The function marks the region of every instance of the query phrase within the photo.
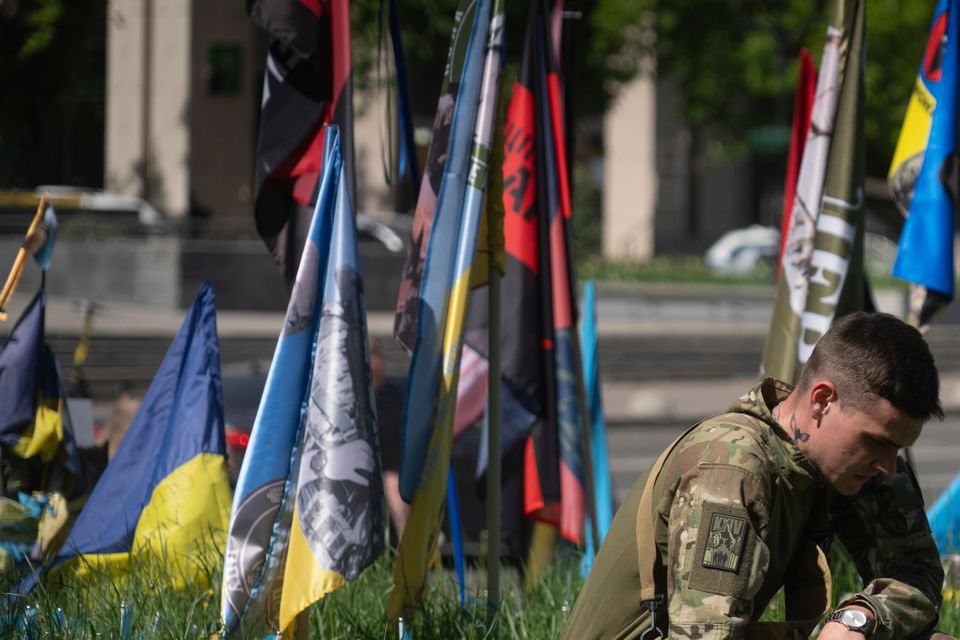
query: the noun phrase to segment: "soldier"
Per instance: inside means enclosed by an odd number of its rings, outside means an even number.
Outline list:
[[[651,638],[805,638],[823,621],[818,638],[888,639],[929,637],[938,618],[944,574],[913,473],[898,456],[899,449],[914,444],[928,418],[941,417],[938,370],[919,332],[890,315],[858,313],[839,318],[822,338],[801,373],[796,388],[769,378],[740,398],[728,413],[705,420],[687,431],[634,486],[616,516],[569,619],[563,637],[568,640]],[[844,599],[830,616],[821,620],[831,602],[829,573],[823,553],[834,537],[850,552],[866,588]],[[757,623],[772,596],[785,587],[787,623]]]

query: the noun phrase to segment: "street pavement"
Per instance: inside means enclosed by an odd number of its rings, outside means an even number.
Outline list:
[[[602,386],[611,457],[611,470],[616,495],[620,500],[655,457],[684,428],[702,418],[722,411],[756,382],[754,376],[724,375],[723,363],[713,365],[716,375],[682,378],[670,370],[668,362],[655,363],[665,371],[662,380],[651,374],[631,375],[629,358]],[[691,350],[696,349],[694,337],[705,336],[723,341],[745,336],[761,342],[769,322],[772,288],[658,285],[603,285],[598,288],[598,324],[602,357],[604,340],[616,344],[634,339],[645,346],[630,358],[650,361],[658,356],[644,351],[660,336],[671,337],[682,345],[689,335]],[[942,370],[942,400],[948,419],[929,424],[913,452],[920,483],[929,506],[960,469],[960,367],[953,366],[953,352],[935,353]],[[95,334],[100,338],[173,337],[182,322],[183,311],[104,301],[95,312]],[[269,348],[282,327],[283,315],[275,312],[219,311],[218,330],[222,344],[232,339],[258,339]],[[47,310],[47,336],[78,336],[84,320],[76,300],[51,297]],[[388,365],[397,370],[405,366],[402,354],[391,345],[392,313],[369,313],[368,322],[370,335],[380,337],[388,348]],[[879,308],[903,316],[904,293],[882,291],[877,294]],[[11,320],[0,326],[0,337],[6,334],[30,297],[18,292],[9,308]],[[950,317],[933,329],[942,337],[960,336],[960,326]],[[99,402],[99,413],[110,410]],[[270,358],[272,348],[260,356]],[[696,363],[697,353],[687,355]]]

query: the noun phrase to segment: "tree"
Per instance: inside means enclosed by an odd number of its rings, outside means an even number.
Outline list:
[[[692,125],[705,127],[716,137],[742,150],[749,129],[766,125],[789,125],[797,70],[796,59],[801,45],[810,49],[816,60],[821,55],[826,26],[834,3],[823,0],[673,0],[669,2],[600,0],[591,15],[595,46],[588,62],[594,68],[606,62],[611,69],[608,79],[620,84],[630,80],[652,56],[656,58],[656,73],[676,79],[686,120]],[[903,0],[870,0],[867,4],[868,49],[866,79],[866,126],[868,174],[886,174],[922,53],[935,3]]]
[[[0,186],[31,188],[42,182],[102,186],[103,153],[106,0],[5,0],[0,6],[0,84],[4,89],[0,107]]]

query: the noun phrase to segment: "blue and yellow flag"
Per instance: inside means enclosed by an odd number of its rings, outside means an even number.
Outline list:
[[[953,251],[955,202],[946,184],[952,174],[950,163],[956,163],[958,90],[957,66],[960,53],[960,2],[956,0],[940,0],[935,11],[926,47],[895,152],[888,179],[898,205],[907,216],[900,238],[900,247],[892,275],[912,282],[909,321],[919,327],[926,327],[934,314],[953,298],[955,281]]]
[[[278,629],[289,631],[299,612],[358,574],[382,553],[384,545],[382,488],[364,303],[354,224],[337,127],[328,126],[320,193],[285,319],[238,480],[225,557],[222,612],[227,634],[241,627],[245,634],[269,634]]]
[[[80,575],[94,567],[121,571],[127,566],[131,552],[151,554],[163,559],[176,585],[204,581],[202,551],[209,542],[220,545],[226,530],[230,500],[225,451],[221,377],[213,292],[209,283],[205,283],[187,314],[119,448],[93,490],[50,568],[73,569]],[[18,589],[22,594],[33,585],[30,579]]]
[[[46,296],[42,289],[33,298],[0,348],[0,444],[19,457],[27,459],[37,456],[44,462],[50,462],[59,453],[66,458],[68,468],[76,475],[80,472],[74,458],[65,454],[72,449],[72,442],[59,373],[54,355],[44,341],[45,306]]]
[[[405,304],[416,305],[415,323],[403,325],[403,314],[398,314],[397,328],[404,326],[414,330],[415,340],[404,408],[403,453],[400,474],[400,494],[413,503],[399,548],[387,614],[392,622],[406,609],[419,605],[430,559],[435,553],[448,475],[463,337],[480,219],[489,170],[489,158],[498,99],[503,29],[503,3],[482,0],[461,3],[450,53],[463,66],[448,65],[448,72],[458,71],[460,81],[449,133],[445,138],[436,138],[429,153],[446,157],[435,202],[429,184],[435,168],[428,166],[417,209],[434,204],[432,226],[427,237],[426,257],[416,293]],[[437,116],[440,120],[446,104],[442,96]]]

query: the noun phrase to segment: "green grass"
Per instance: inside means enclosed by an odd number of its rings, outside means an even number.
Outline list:
[[[646,283],[730,284],[741,285],[772,286],[776,283],[773,265],[763,263],[751,270],[739,273],[720,273],[712,271],[705,263],[701,256],[658,256],[644,263],[610,260],[594,255],[577,260],[577,278],[584,280],[593,279],[598,281]],[[875,288],[891,288],[907,290],[908,284],[890,275],[888,264],[871,263],[866,266],[870,285]]]
[[[583,280],[592,279],[600,281],[654,283],[705,283],[772,285],[773,281],[773,272],[769,266],[761,266],[748,272],[736,274],[716,274],[708,268],[700,256],[661,256],[644,263],[609,260],[597,257],[585,258],[577,262],[577,277]]]
[[[208,638],[219,631],[220,574],[222,559],[216,552],[200,563],[201,584],[180,590],[173,588],[163,562],[142,557],[131,560],[130,570],[120,576],[101,571],[81,583],[70,576],[49,580],[0,618],[0,637],[21,638],[185,639]],[[423,608],[405,623],[413,640],[451,639],[484,640],[557,639],[582,583],[577,558],[559,560],[541,583],[531,593],[523,593],[515,573],[505,572],[502,602],[492,626],[487,626],[485,592],[479,587],[474,588],[465,607],[459,607],[451,572],[435,571]],[[393,557],[388,554],[354,581],[312,606],[309,637],[336,640],[396,638],[385,624],[385,602],[391,588]],[[835,601],[861,587],[850,562],[840,552],[832,554]],[[960,581],[952,575],[953,586],[945,589],[940,628],[955,635],[960,633]],[[763,619],[782,619],[783,605],[782,595],[777,595]],[[28,628],[11,626],[10,619],[30,608]],[[483,568],[476,568],[474,577],[482,580]],[[121,630],[121,605],[126,612]]]

